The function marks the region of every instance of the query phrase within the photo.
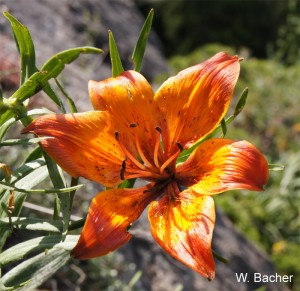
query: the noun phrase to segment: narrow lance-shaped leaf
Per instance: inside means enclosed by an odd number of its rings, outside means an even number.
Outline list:
[[[57,194],[57,198],[55,199],[54,214],[54,218],[57,220],[60,212],[61,211],[63,215],[64,226],[63,230],[63,234],[66,235],[70,218],[71,214],[71,211],[70,206],[71,200],[70,193],[62,193],[58,192]],[[50,177],[54,187],[57,188],[65,188],[66,184],[62,173],[55,162],[46,154],[44,154],[44,155],[47,165]]]
[[[33,42],[29,31],[26,26],[22,24],[13,16],[7,12],[3,12],[4,16],[10,21],[20,55],[21,59],[21,74],[20,83],[23,84],[30,76],[36,72],[35,59],[35,51]]]
[[[109,45],[110,55],[112,67],[112,77],[115,77],[124,72],[124,70],[122,64],[117,46],[112,32],[110,30],[109,32]]]
[[[13,100],[16,99],[21,102],[25,101],[25,100],[38,92],[43,89],[44,86],[47,85],[49,80],[58,76],[64,68],[66,64],[69,64],[75,60],[81,54],[98,53],[102,53],[103,51],[99,49],[91,47],[78,47],[80,48],[75,48],[64,51],[57,54],[48,60],[43,66],[40,71],[33,74],[9,99]]]
[[[148,15],[142,28],[136,45],[133,53],[132,58],[134,65],[134,70],[140,72],[141,68],[142,62],[146,48],[146,46],[151,28],[154,14],[154,10],[152,9],[151,9]]]
[[[18,244],[8,249],[0,254],[0,258],[1,266],[4,266],[10,263],[24,258],[33,252],[42,251],[55,247],[63,247],[68,250],[71,250],[75,245],[78,240],[79,235],[67,235],[65,242],[62,242],[62,235],[52,235],[50,236],[44,236],[28,240],[24,242]]]
[[[53,101],[59,106],[62,113],[66,113],[66,111],[64,105],[62,101],[53,90],[48,82],[44,85],[43,90],[52,100]]]
[[[44,164],[46,164],[41,160],[37,160],[26,164],[22,166],[11,174],[10,179],[10,186],[18,188],[27,190],[35,186],[44,180],[47,176],[47,169]],[[2,206],[7,205],[9,197],[9,193],[7,193],[7,188],[0,187],[0,203],[2,207],[0,209],[0,217],[7,217],[7,214]],[[18,216],[23,198],[24,198],[24,193],[15,193],[15,205],[14,216]],[[2,183],[6,183],[3,180]]]
[[[268,164],[269,171],[283,171],[285,168],[285,166],[281,164]]]
[[[33,194],[40,194],[59,193],[63,193],[73,191],[78,189],[82,187],[84,185],[78,185],[70,187],[61,188],[57,189],[23,189],[13,186],[10,185],[4,182],[1,182],[0,180],[0,184],[3,188],[4,189],[15,191],[22,193]]]
[[[0,229],[7,228],[5,229],[11,228],[11,226],[16,227],[19,229],[25,229],[30,230],[41,231],[52,232],[61,233],[63,226],[63,222],[58,220],[50,220],[34,218],[20,217],[11,217],[11,221],[7,218],[0,218]],[[1,259],[2,257],[0,253],[0,262],[3,263]]]
[[[118,185],[118,188],[133,188],[133,187],[135,183],[136,179],[129,179],[127,180],[126,180],[122,183]]]
[[[78,112],[77,108],[73,100],[68,94],[60,83],[57,79],[56,77],[55,80],[55,81],[57,85],[63,94],[67,99],[68,103],[69,104],[71,113],[74,113]]]
[[[12,173],[10,177],[10,185],[14,184],[21,188],[29,187],[42,180],[47,176],[47,169],[43,166],[45,162],[41,160],[37,160],[25,164]],[[0,218],[3,217],[3,218],[8,216],[8,209],[7,209],[9,202],[10,195],[10,191],[5,189],[0,186]],[[22,206],[27,194],[23,193],[16,192],[14,195],[14,206],[15,208],[13,214],[15,216],[19,216]],[[4,245],[8,236],[10,235],[11,230],[4,229],[0,229],[0,252]]]
[[[25,164],[41,158],[43,155],[43,151],[41,147],[39,146],[38,146],[32,150],[25,158],[22,164]]]
[[[11,217],[11,221],[7,217],[5,218],[0,218],[0,229],[11,229],[11,226],[15,226],[19,229],[25,229],[29,230],[42,231],[60,233],[63,231],[63,221],[61,220],[50,220],[38,218],[16,217]],[[70,221],[69,226],[69,230],[74,230],[80,228],[84,225],[85,219],[81,219],[74,221]]]
[[[23,145],[30,145],[35,144],[43,140],[51,138],[52,137],[39,137],[41,138],[37,138],[21,139],[14,139],[6,140],[2,142],[0,142],[0,147],[3,146]]]
[[[237,104],[235,108],[234,114],[233,114],[235,118],[241,111],[242,111],[246,103],[247,98],[248,94],[248,88],[245,88],[242,93]]]
[[[221,124],[222,133],[222,137],[226,137],[225,136],[227,132],[227,128],[225,119],[223,118],[221,121],[220,126]]]
[[[46,252],[41,253],[21,263],[12,269],[7,273],[0,279],[2,283],[5,287],[13,287],[17,290],[16,286],[25,285],[21,290],[32,290],[42,284],[46,280],[50,277],[59,269],[66,264],[70,257],[70,252],[63,246],[53,248]]]

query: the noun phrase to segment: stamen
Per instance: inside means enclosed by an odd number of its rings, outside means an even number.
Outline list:
[[[132,172],[133,173],[129,173],[131,172],[130,170],[126,171],[126,179],[139,178],[143,178],[150,177],[156,179],[162,178],[161,177],[161,175],[159,174],[148,171],[145,171],[133,169]]]
[[[125,180],[124,176],[125,170],[122,166],[120,169],[120,178],[121,180]]]
[[[173,160],[177,158],[180,153],[180,150],[179,150],[174,154],[166,161],[164,163],[161,167],[160,170],[161,175],[165,169]]]
[[[135,143],[138,151],[138,153],[146,166],[150,167],[148,168],[153,168],[152,164],[149,161],[144,154],[140,146],[140,145],[137,135],[134,135],[135,139]]]
[[[161,128],[158,126],[154,129],[157,130],[161,135],[162,131]]]
[[[127,159],[123,160],[121,168],[122,167],[125,171],[126,169],[126,160]]]
[[[119,136],[119,132],[117,131],[115,131],[115,138],[118,142]]]
[[[157,137],[154,149],[154,163],[157,168],[159,168],[160,167],[158,159],[158,153],[160,142],[160,134],[157,135],[159,136]],[[158,127],[155,129],[160,133],[161,133],[161,129],[159,127],[160,131],[156,129],[159,128]]]
[[[178,142],[176,142],[177,145],[181,153],[183,150],[183,146]]]
[[[144,170],[147,168],[137,160],[127,149],[121,142],[119,142],[119,146],[120,146],[125,156],[133,162],[136,166],[142,170]]]

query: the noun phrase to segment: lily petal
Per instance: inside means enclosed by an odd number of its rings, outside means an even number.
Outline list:
[[[167,133],[165,137],[164,144],[168,152],[172,152],[177,149],[176,143],[180,143],[185,149],[195,142],[200,138],[205,136],[211,132],[220,122],[227,111],[238,77],[240,68],[238,56],[230,56],[224,52],[217,54],[203,63],[186,69],[182,71],[177,75],[167,80],[155,94],[155,100],[164,113],[168,128]]]
[[[116,77],[104,80],[99,82],[93,81],[89,81],[89,92],[92,103],[95,109],[107,111],[114,117],[115,129],[120,135],[120,137],[128,150],[134,155],[138,152],[134,136],[137,135],[139,142],[144,154],[150,159],[153,155],[153,150],[157,135],[155,128],[160,126],[159,122],[160,118],[160,111],[158,107],[154,102],[154,94],[150,85],[142,75],[134,71],[126,71]]]
[[[240,189],[244,189],[262,191],[264,186],[268,180],[268,164],[265,158],[257,148],[251,144],[245,141],[234,141],[226,139],[211,139],[201,144],[182,165],[177,168],[178,178],[181,183],[199,194],[204,194],[208,195],[221,193],[227,190]]]
[[[96,112],[91,112],[71,114],[47,115],[36,119],[28,126],[22,130],[22,133],[33,133],[40,137],[47,136],[51,138],[41,141],[41,145],[50,156],[67,172],[74,177],[80,176],[103,184],[110,187],[117,185],[121,182],[120,175],[120,169],[124,156],[116,141],[112,127],[110,115],[106,112]]]
[[[163,249],[176,259],[190,267],[210,280],[214,279],[214,262],[211,247],[212,236],[215,222],[215,211],[213,199],[209,196],[203,196],[197,197],[188,189],[180,193],[177,200],[170,198],[171,192],[170,188],[167,194],[161,200],[150,203],[149,216],[151,231],[154,238]]]
[[[155,198],[151,192],[147,192],[148,187],[142,187],[144,188],[130,189],[113,189],[98,193],[93,199],[91,203],[86,221],[79,240],[77,244],[71,253],[75,258],[82,259],[87,259],[105,255],[115,250],[127,242],[133,236],[128,231],[130,224],[136,220],[141,214],[147,205]]]

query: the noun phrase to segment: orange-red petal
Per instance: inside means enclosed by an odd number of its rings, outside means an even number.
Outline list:
[[[211,132],[219,123],[226,113],[238,78],[240,66],[238,56],[229,56],[227,53],[219,53],[201,64],[188,68],[182,71],[177,75],[167,80],[155,94],[155,101],[162,110],[167,123],[168,130],[164,138],[165,147],[169,153],[177,150],[176,142],[178,142],[185,148]]]
[[[177,168],[177,173],[179,181],[184,185],[189,187],[194,191],[200,194],[205,194],[209,195],[223,192],[227,190],[242,189],[261,191],[268,180],[268,164],[265,158],[257,148],[251,144],[245,141],[234,141],[226,139],[211,139],[201,144],[182,165]]]
[[[95,109],[108,111],[114,117],[115,130],[119,132],[121,141],[131,153],[137,155],[137,148],[134,136],[136,135],[142,149],[147,158],[151,160],[156,139],[157,133],[154,129],[160,125],[160,112],[157,106],[154,102],[154,94],[150,85],[142,75],[134,71],[126,71],[116,77],[97,82],[95,81],[89,81],[89,92],[92,103]]]
[[[127,242],[131,238],[131,234],[127,232],[130,224],[136,220],[141,214],[147,205],[155,198],[151,192],[144,191],[148,189],[146,186],[142,188],[132,189],[114,189],[102,192],[93,198],[89,210],[88,215],[79,240],[71,254],[76,258],[81,259],[88,259],[104,255],[115,250]]]
[[[120,175],[120,169],[124,156],[116,141],[112,127],[109,113],[105,112],[87,112],[73,114],[47,115],[36,119],[30,125],[23,129],[22,133],[33,133],[40,137],[47,136],[51,138],[41,141],[41,144],[44,149],[64,170],[74,177],[80,176],[103,184],[106,186],[115,186],[121,182]]]
[[[154,238],[163,249],[176,259],[185,264],[210,280],[214,279],[214,262],[211,247],[212,237],[215,221],[215,211],[213,199],[209,196],[196,196],[188,189],[182,192],[175,198],[179,199],[173,199],[171,191],[169,186],[166,194],[161,200],[150,203],[149,216],[151,231]]]

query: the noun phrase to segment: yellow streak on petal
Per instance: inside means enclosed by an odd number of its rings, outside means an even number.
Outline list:
[[[200,194],[210,195],[220,193],[228,190],[239,189],[244,189],[261,191],[268,180],[268,165],[266,159],[256,147],[245,141],[234,141],[226,139],[211,139],[201,144],[192,154],[187,161],[177,168],[177,176],[180,182],[194,191]]]
[[[190,190],[186,190],[180,193],[176,201],[169,197],[171,196],[165,195],[161,200],[150,203],[149,216],[151,231],[154,238],[163,249],[176,259],[190,267],[202,275],[210,279],[214,279],[214,262],[211,250],[211,244],[212,236],[215,220],[215,215],[213,199],[208,196],[196,197]]]

